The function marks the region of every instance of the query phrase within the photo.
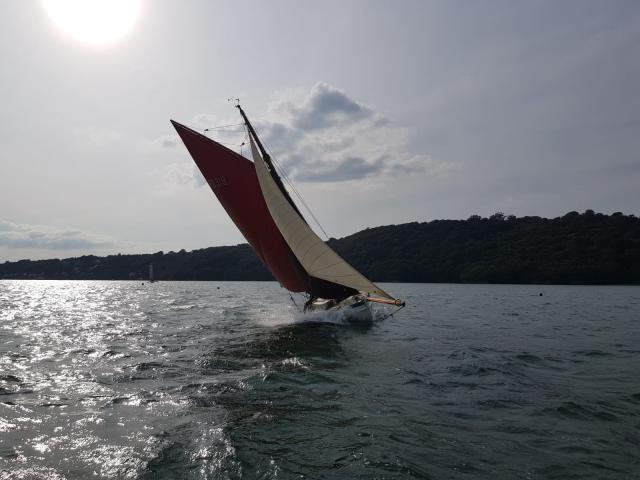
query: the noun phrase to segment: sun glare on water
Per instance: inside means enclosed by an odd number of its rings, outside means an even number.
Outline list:
[[[89,45],[104,46],[111,44],[123,37],[131,30],[139,17],[141,4],[140,0],[42,0],[42,4],[52,21],[62,30],[81,42]]]

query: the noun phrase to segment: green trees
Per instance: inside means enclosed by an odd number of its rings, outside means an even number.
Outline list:
[[[508,216],[500,211],[486,219],[474,214],[466,220],[439,220],[369,228],[344,238],[329,240],[331,247],[371,279],[378,281],[501,283],[626,284],[640,284],[640,218],[618,212],[608,216],[588,209],[585,213],[571,212],[554,219]],[[99,279],[146,279],[149,263],[153,262],[156,279],[163,280],[267,280],[273,278],[247,244],[234,246],[205,248],[200,250],[138,255],[86,256],[60,260],[22,261],[0,263],[0,278]]]

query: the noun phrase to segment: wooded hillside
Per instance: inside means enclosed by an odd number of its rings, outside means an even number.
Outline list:
[[[640,219],[634,216],[617,213],[606,215],[587,210],[583,213],[571,212],[559,218],[524,217],[518,218],[497,213],[488,218],[473,216],[466,220],[436,220],[370,228],[340,239],[330,239],[329,244],[358,269],[374,281],[408,282],[533,283],[588,284],[640,284]],[[12,279],[29,278],[52,279],[146,279],[149,263],[153,262],[156,278],[160,280],[268,280],[273,279],[247,244],[235,246],[213,247],[197,250],[137,255],[85,256],[74,258],[31,261],[25,260],[0,264],[0,278]]]

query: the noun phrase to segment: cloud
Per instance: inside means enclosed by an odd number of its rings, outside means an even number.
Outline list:
[[[372,164],[359,157],[349,157],[338,164],[334,165],[319,164],[317,169],[312,168],[308,171],[299,174],[296,178],[301,181],[321,182],[344,181],[358,179],[379,172],[384,166],[382,158]],[[313,167],[313,163],[309,166]]]
[[[181,143],[178,134],[167,134],[169,135],[164,135],[155,139],[151,141],[152,146],[162,149],[169,149],[177,147]]]
[[[355,122],[371,117],[374,113],[371,109],[351,99],[342,91],[334,88],[324,83],[318,83],[313,88],[300,107],[291,106],[291,112],[294,122],[294,126],[303,130],[312,130],[331,127],[338,123]]]
[[[108,237],[95,234],[74,229],[61,229],[53,227],[38,225],[17,224],[9,221],[0,220],[0,247],[15,248],[25,248],[59,250],[113,246],[115,244],[114,240]]]
[[[121,132],[110,129],[93,126],[87,126],[83,127],[73,128],[72,133],[76,136],[77,140],[81,141],[89,145],[93,148],[104,147],[112,145],[122,141],[125,137]]]
[[[164,191],[184,186],[193,187],[201,187],[207,183],[201,173],[196,166],[191,163],[185,162],[167,164],[153,173],[156,179],[153,183],[162,191]]]
[[[343,91],[325,83],[318,83],[305,93],[292,89],[277,93],[265,119],[255,119],[255,126],[277,161],[292,179],[302,182],[323,182],[352,181],[367,178],[415,174],[420,174],[432,176],[449,174],[457,170],[458,165],[452,162],[438,161],[427,154],[411,151],[410,144],[413,131],[395,123],[373,108],[358,102]]]
[[[373,108],[357,101],[342,90],[325,83],[318,83],[309,89],[287,89],[274,93],[267,114],[262,118],[252,117],[252,121],[261,138],[279,165],[291,179],[301,182],[335,182],[418,174],[432,176],[448,175],[458,170],[459,165],[453,162],[437,160],[425,153],[412,151],[410,146],[413,130],[397,124]],[[194,116],[190,125],[215,140],[237,151],[246,137],[244,127],[236,125],[239,119],[203,113]],[[204,182],[199,172],[182,163],[165,166],[162,175],[165,185],[187,185],[202,186]],[[181,144],[178,135],[172,134],[157,138],[152,142],[156,149],[171,149]],[[217,127],[209,131],[204,130],[212,127]]]

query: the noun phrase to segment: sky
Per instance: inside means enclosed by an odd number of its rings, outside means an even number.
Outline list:
[[[329,235],[337,238],[374,226],[503,213],[555,217],[576,209],[640,215],[640,3],[636,1],[381,1],[140,1],[138,10],[95,15],[77,5],[69,14],[80,34],[59,21],[60,11],[46,9],[43,2],[14,0],[0,4],[0,92],[0,261],[181,250],[245,242],[202,178],[168,120],[172,118],[197,130],[241,122],[228,98],[238,98],[266,144]],[[231,144],[242,143],[242,132],[210,131],[211,138]],[[113,41],[99,41],[101,31],[122,33]]]

